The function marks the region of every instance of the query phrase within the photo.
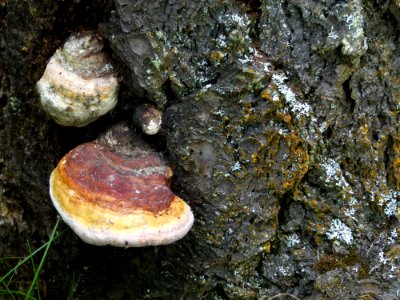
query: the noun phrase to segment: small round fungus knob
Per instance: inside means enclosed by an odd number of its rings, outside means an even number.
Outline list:
[[[69,37],[62,48],[57,50],[48,63],[42,78],[38,81],[37,86],[42,107],[54,121],[63,126],[71,126],[80,127],[84,126],[110,111],[116,106],[118,93],[118,81],[108,57],[104,52],[101,52],[103,45],[101,37],[92,31],[78,33]]]
[[[153,105],[145,103],[140,105],[135,109],[133,118],[135,123],[140,126],[143,132],[148,135],[152,135],[156,134],[160,130],[162,121],[162,113],[160,109]]]
[[[50,196],[55,207],[63,219],[83,241],[96,245],[110,245],[122,247],[136,247],[168,244],[180,239],[187,234],[194,222],[194,218],[190,208],[183,200],[172,192],[169,187],[172,174],[171,170],[164,162],[163,158],[137,137],[132,135],[127,127],[118,125],[95,141],[80,145],[65,155],[52,173],[50,179]]]

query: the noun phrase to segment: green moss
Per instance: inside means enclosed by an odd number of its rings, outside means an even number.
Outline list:
[[[12,112],[16,113],[20,110],[21,102],[18,98],[12,96],[8,98],[10,99],[9,100],[8,103],[10,108]]]
[[[335,254],[329,254],[324,256],[320,258],[319,262],[314,266],[315,270],[321,273],[325,273],[339,268],[341,269],[349,266],[360,265],[360,267],[358,270],[358,274],[359,278],[368,278],[369,274],[369,267],[368,262],[364,259],[358,254],[357,254],[355,250],[351,250],[349,254],[345,257],[341,257]]]

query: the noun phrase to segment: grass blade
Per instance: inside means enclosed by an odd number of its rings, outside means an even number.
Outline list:
[[[48,245],[49,241],[40,246],[39,248],[32,252],[33,253],[29,256],[26,257],[19,262],[7,273],[0,278],[0,283],[2,283],[4,284],[5,279],[10,276],[22,265],[31,259],[31,255],[33,256],[34,255],[39,252],[43,249]]]
[[[72,275],[69,291],[67,300],[72,300],[74,299],[73,295],[75,290],[76,280],[75,276],[75,272],[73,272]]]
[[[29,253],[30,258],[31,256],[31,261],[33,274],[36,274],[36,268],[32,253],[32,250],[30,245],[28,241],[26,241],[26,243]],[[38,296],[37,300],[41,300],[40,293],[40,292],[39,288],[36,288]]]
[[[46,247],[43,255],[36,272],[34,276],[33,280],[29,289],[27,293],[26,292],[25,300],[29,300],[31,298],[30,294],[31,295],[33,289],[36,285],[41,271],[43,267],[45,261],[51,244],[55,239],[56,233],[60,219],[59,216],[55,225],[52,233]]]
[[[17,296],[21,296],[25,297],[26,300],[35,300],[37,299],[31,296],[28,297],[25,293],[17,291],[8,290],[4,291],[5,290],[0,290],[0,295],[6,295],[11,296],[15,299],[14,295]],[[18,299],[20,299],[19,297]]]

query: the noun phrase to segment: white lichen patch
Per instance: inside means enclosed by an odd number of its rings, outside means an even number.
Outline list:
[[[340,13],[332,12],[332,16],[337,17],[339,21],[331,27],[326,39],[326,47],[331,50],[340,48],[343,55],[356,56],[360,56],[364,54],[368,48],[367,38],[365,37],[364,28],[364,17],[363,6],[360,0],[350,1],[347,7],[340,5]]]
[[[335,41],[339,39],[339,35],[338,34],[334,29],[335,28],[331,27],[331,30],[328,35],[328,40],[332,40]]]
[[[355,215],[356,209],[354,208],[358,205],[358,201],[353,197],[352,197],[349,202],[349,208],[346,209],[344,213],[344,215],[354,220],[356,220]]]
[[[274,74],[272,77],[273,82],[275,83],[278,88],[279,92],[283,95],[289,107],[290,111],[294,114],[295,114],[297,119],[300,119],[301,116],[309,116],[311,112],[311,107],[306,103],[302,103],[298,101],[297,101],[295,93],[285,84],[284,83],[287,78],[285,75]]]
[[[381,249],[375,256],[371,261],[371,265],[372,265],[369,271],[370,274],[376,272],[385,279],[398,279],[399,266],[396,262],[396,257],[393,261],[393,257],[392,257],[386,253]],[[383,269],[387,270],[385,271],[381,270]]]
[[[338,219],[334,219],[331,223],[329,228],[326,234],[327,238],[331,240],[334,239],[345,243],[349,245],[352,244],[353,240],[352,232],[350,228],[340,220]]]
[[[284,267],[285,266],[279,266],[278,269],[278,271],[281,275],[286,276],[290,276],[292,273],[289,269]]]
[[[392,216],[396,216],[397,212],[398,202],[398,200],[397,200],[400,195],[400,193],[396,191],[392,190],[389,190],[389,192],[385,194],[379,195],[381,196],[376,196],[379,200],[378,199],[378,203],[380,206],[384,206],[384,212],[388,217]]]
[[[231,57],[233,58],[242,64],[250,64],[254,63],[255,59],[261,56],[253,46],[252,48],[252,40],[250,36],[251,24],[251,20],[246,15],[237,13],[226,13],[228,14],[221,15],[218,20],[221,25],[225,28],[226,33],[220,34],[214,40],[216,50],[220,51],[224,58],[229,60],[230,54],[236,53]]]
[[[236,13],[232,14],[227,16],[230,17],[233,22],[237,24],[237,26],[244,28],[245,28],[250,25],[250,21],[246,15],[240,15]]]
[[[301,243],[299,236],[295,233],[293,233],[286,237],[286,244],[289,248],[293,247]]]
[[[363,27],[364,23],[361,0],[357,0],[358,4],[353,6],[354,10],[353,12],[344,16],[347,29],[346,34],[342,38],[341,42],[343,46],[342,49],[342,53],[346,55],[362,55],[368,48],[367,42],[365,38],[364,33]]]
[[[379,262],[384,265],[386,265],[390,260],[385,256],[383,251],[380,251],[378,255],[379,257]]]
[[[390,261],[385,255],[383,251],[381,251],[383,250],[379,251],[376,264],[373,265],[370,269],[370,273],[374,272],[375,271],[380,268],[380,267],[385,265],[389,263]]]
[[[243,57],[238,59],[239,62],[243,64],[247,64],[252,62],[254,59],[255,58],[251,55],[245,55],[247,54],[243,55]]]
[[[270,68],[272,67],[271,63],[267,62],[263,62],[265,63],[262,63],[263,67],[263,71],[267,73],[271,72]]]
[[[388,238],[390,244],[393,244],[397,242],[398,238],[397,228],[395,228],[390,232],[390,236]]]
[[[220,34],[216,40],[216,43],[217,47],[222,48],[226,48],[228,44],[227,45],[227,40],[226,36],[225,36],[221,34]]]
[[[330,158],[329,158],[324,159],[320,164],[320,165],[325,171],[326,177],[325,182],[329,184],[334,184],[335,186],[343,188],[349,190],[349,194],[353,194],[353,192],[349,184],[346,180],[341,169],[339,164],[334,160]]]
[[[232,166],[231,170],[232,172],[236,171],[240,171],[241,169],[241,165],[239,161],[238,161]]]
[[[215,115],[220,116],[225,116],[226,114],[227,113],[223,110],[221,109],[217,109],[219,110],[213,112]]]

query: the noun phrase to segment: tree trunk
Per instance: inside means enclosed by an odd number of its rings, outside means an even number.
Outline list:
[[[113,124],[123,121],[132,124],[133,109],[142,102],[152,102],[164,111],[162,131],[146,141],[165,156],[174,173],[172,189],[191,206],[195,216],[194,226],[187,236],[171,245],[128,249],[92,246],[84,243],[63,223],[59,229],[60,235],[51,246],[39,283],[42,297],[64,299],[71,288],[75,299],[297,299],[398,299],[400,295],[399,199],[400,193],[400,84],[399,1],[235,0],[168,1],[100,0],[33,1],[0,0],[0,258],[24,256],[41,245],[49,238],[57,216],[48,195],[48,177],[62,156],[77,145],[94,139]],[[112,112],[83,128],[62,127],[50,120],[41,107],[35,85],[42,75],[49,58],[71,33],[89,29],[99,31],[106,41],[105,49],[113,59],[121,81],[118,105]],[[15,288],[23,291],[31,273],[29,266],[24,266],[15,277]],[[6,273],[17,261],[8,259],[0,265],[1,275]]]

